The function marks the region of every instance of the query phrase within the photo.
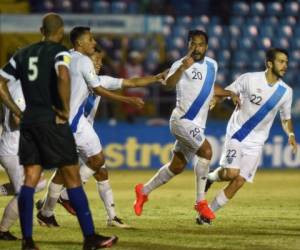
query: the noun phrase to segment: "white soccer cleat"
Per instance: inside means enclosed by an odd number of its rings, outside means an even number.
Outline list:
[[[108,219],[107,222],[107,226],[110,227],[115,227],[127,229],[132,227],[131,226],[124,223],[121,219],[116,216],[112,219]]]

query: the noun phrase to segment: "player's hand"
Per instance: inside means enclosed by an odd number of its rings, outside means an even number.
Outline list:
[[[142,109],[144,106],[144,102],[141,98],[137,97],[128,97],[128,104],[129,104],[138,108],[138,109]]]
[[[169,71],[169,69],[166,69],[166,70],[160,73],[155,76],[159,82],[163,85],[166,85],[166,81],[165,81]]]
[[[213,97],[210,101],[209,106],[209,110],[212,110],[216,105],[218,101],[217,102],[217,97],[213,96]]]
[[[63,124],[67,122],[68,122],[69,116],[69,112],[67,111],[61,110],[54,107],[53,108],[56,114],[55,120],[56,124]]]
[[[241,106],[241,101],[239,96],[232,92],[231,97],[232,100],[235,106],[239,109]]]
[[[195,47],[193,46],[192,45],[184,59],[182,61],[182,66],[185,70],[189,68],[194,62],[194,58],[193,60],[192,55],[193,51],[194,53]]]
[[[288,140],[289,144],[290,146],[291,144],[293,154],[296,154],[297,152],[297,144],[296,140],[295,135],[290,135]]]

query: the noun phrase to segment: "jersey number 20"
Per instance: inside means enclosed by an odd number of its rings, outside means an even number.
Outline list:
[[[38,69],[37,65],[38,61],[38,57],[29,57],[29,61],[28,68],[29,71],[28,75],[28,79],[31,81],[35,81],[37,79],[38,75]]]

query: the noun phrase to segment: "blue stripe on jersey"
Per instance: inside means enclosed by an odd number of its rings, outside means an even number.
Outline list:
[[[92,110],[94,106],[96,98],[96,95],[92,94],[89,94],[89,95],[86,102],[84,109],[84,113],[85,117],[88,117]]]
[[[213,63],[206,61],[207,67],[207,72],[206,77],[200,92],[199,94],[190,107],[186,114],[181,117],[181,119],[186,119],[193,120],[197,115],[199,111],[207,99],[210,93],[213,86],[214,81],[215,77],[215,68],[213,64]]]
[[[84,112],[85,103],[87,102],[84,101],[79,108],[71,123],[71,125],[70,125],[72,133],[75,133],[77,130],[77,128],[80,118]]]
[[[272,95],[258,111],[251,117],[245,122],[239,130],[235,132],[232,138],[239,140],[237,141],[242,141],[265,117],[276,105],[280,100],[286,91],[286,88],[280,85],[278,87]]]

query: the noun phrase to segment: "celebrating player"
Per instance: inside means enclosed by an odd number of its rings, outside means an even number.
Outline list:
[[[288,52],[283,49],[277,48],[271,48],[266,53],[266,71],[262,72],[247,73],[240,76],[230,85],[226,89],[233,91],[240,96],[242,104],[240,108],[236,108],[231,117],[228,124],[223,151],[220,162],[220,167],[209,174],[206,189],[207,190],[214,181],[229,181],[229,184],[217,194],[211,204],[212,211],[216,211],[227,203],[246,182],[253,182],[254,177],[260,160],[264,144],[268,137],[270,129],[279,110],[283,128],[288,137],[288,141],[291,146],[294,153],[298,150],[291,118],[292,90],[282,79],[288,68]]]

